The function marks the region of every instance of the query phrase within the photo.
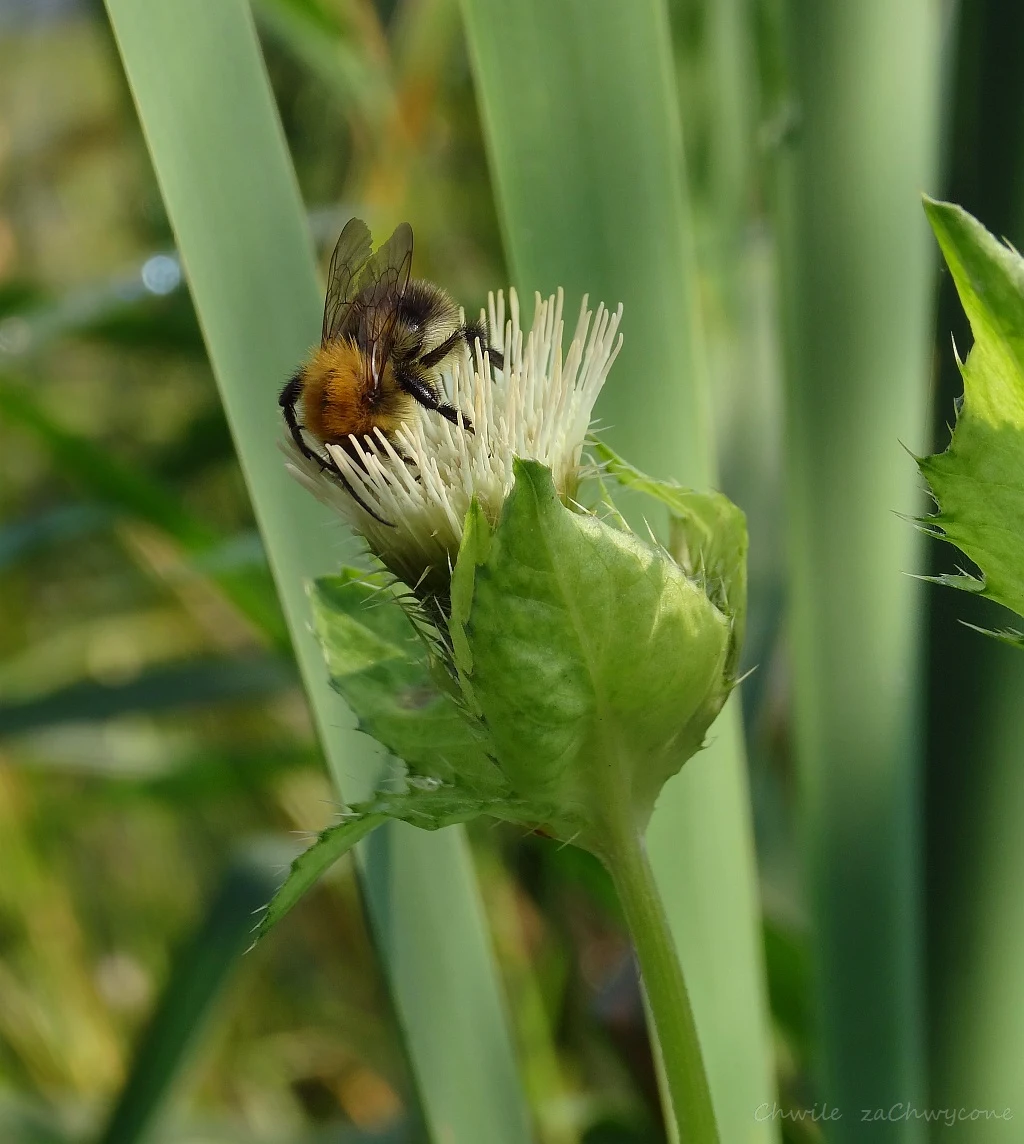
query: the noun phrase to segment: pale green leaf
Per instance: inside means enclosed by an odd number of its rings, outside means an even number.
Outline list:
[[[261,940],[313,887],[323,874],[363,838],[388,819],[405,822],[420,829],[434,831],[465,822],[485,814],[508,821],[532,826],[544,820],[544,812],[519,800],[509,798],[489,799],[456,786],[414,787],[403,793],[380,792],[369,802],[352,806],[343,821],[323,830],[312,845],[295,859],[285,880],[273,897],[256,930],[254,944]]]
[[[508,787],[497,767],[486,753],[483,737],[459,709],[452,696],[434,686],[423,642],[386,582],[354,569],[344,569],[341,574],[317,579],[311,591],[315,628],[322,645],[331,681],[358,717],[360,728],[405,762],[412,773],[449,784],[457,781],[480,795],[497,795]]]
[[[724,495],[715,491],[703,493],[686,488],[674,481],[652,478],[628,463],[603,442],[592,436],[591,444],[605,471],[621,485],[646,494],[667,506],[670,513],[669,552],[689,576],[700,581],[717,607],[733,621],[733,667],[738,658],[742,645],[746,606],[748,537],[744,513]]]
[[[254,944],[263,938],[305,895],[332,865],[378,826],[387,820],[387,815],[380,813],[365,813],[354,810],[344,822],[327,828],[320,833],[316,841],[293,861],[285,880],[268,905],[255,932]]]
[[[629,773],[625,784],[639,823],[645,824],[662,785],[700,746],[729,689],[723,675],[730,634],[729,622],[694,583],[663,553],[589,515],[570,511],[559,500],[548,470],[535,462],[517,461],[516,482],[482,560],[464,544],[455,576],[461,576],[464,557],[474,560],[472,595],[460,616],[471,654],[469,676],[495,751],[518,796],[557,805],[560,821],[592,825],[603,817],[602,795],[595,791],[594,766],[609,743],[620,742]]]

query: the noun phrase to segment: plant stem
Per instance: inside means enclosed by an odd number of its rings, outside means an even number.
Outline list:
[[[718,1144],[719,1137],[700,1045],[683,974],[641,834],[631,822],[613,823],[604,838],[604,860],[616,887],[638,956],[643,984],[661,1051],[665,1076],[682,1144]]]

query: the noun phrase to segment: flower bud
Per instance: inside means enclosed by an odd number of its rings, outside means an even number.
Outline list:
[[[636,826],[645,827],[662,786],[698,749],[732,687],[733,633],[740,616],[718,607],[707,591],[709,580],[691,576],[666,552],[561,502],[549,471],[537,462],[519,461],[515,467],[515,483],[493,532],[478,505],[471,508],[452,584],[451,637],[453,656],[465,702],[485,729],[492,753],[519,800],[548,810],[547,830],[600,851],[600,833],[609,813],[620,813],[625,798]]]
[[[351,811],[299,858],[259,930],[266,931],[343,851],[388,816],[432,830],[484,814],[536,828],[589,849],[608,861],[612,836],[644,831],[662,787],[699,748],[735,683],[746,608],[746,529],[743,514],[721,494],[702,494],[647,477],[592,438],[599,467],[580,467],[591,410],[618,350],[618,317],[599,308],[593,323],[584,303],[568,355],[562,360],[561,294],[538,305],[533,328],[524,340],[514,293],[507,324],[500,295],[490,308],[490,337],[504,352],[504,368],[495,372],[481,352],[460,362],[445,382],[448,400],[473,412],[474,433],[427,414],[400,428],[395,439],[352,441],[359,464],[345,450],[327,446],[356,497],[292,446],[289,459],[297,477],[356,527],[390,575],[347,570],[312,586],[313,614],[332,682],[355,713],[362,728],[405,764],[405,790],[386,790]],[[654,499],[670,517],[668,548],[637,537],[613,509],[605,520],[579,503],[586,476],[593,477],[608,507],[604,476]]]

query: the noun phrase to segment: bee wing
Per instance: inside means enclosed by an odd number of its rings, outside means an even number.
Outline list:
[[[410,278],[413,252],[413,232],[409,223],[401,223],[390,237],[369,259],[360,273],[356,291],[360,313],[358,319],[359,341],[366,349],[373,390],[378,388],[384,367],[391,354],[399,313],[397,303],[404,296]]]
[[[363,270],[371,259],[371,235],[365,223],[357,218],[352,218],[345,226],[336,245],[330,262],[322,332],[322,344],[326,345],[338,337],[357,291],[356,282],[361,279]]]

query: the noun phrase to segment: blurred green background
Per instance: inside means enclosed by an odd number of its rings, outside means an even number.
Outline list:
[[[996,233],[1024,244],[1024,10],[1017,1],[672,0],[658,9],[683,135],[689,281],[714,428],[680,429],[718,462],[721,486],[747,511],[751,533],[751,611],[742,697],[778,1095],[773,1124],[783,1140],[1024,1140],[1024,939],[1020,655],[961,626],[1006,622],[964,595],[917,588],[902,572],[950,570],[957,560],[894,514],[927,510],[907,454],[944,448],[958,382],[949,333],[963,355],[971,340],[918,208],[920,191],[957,199]],[[298,844],[340,808],[322,758],[175,244],[106,13],[90,0],[0,0],[0,1142],[228,1142],[418,1141],[426,1138],[416,1088],[351,863],[342,863],[267,942],[243,958],[253,917]],[[505,263],[516,204],[480,91],[489,92],[479,4],[452,0],[253,0],[260,43],[320,260],[353,212],[385,226],[407,217],[417,233],[416,273],[442,282],[467,309],[538,263],[522,240]],[[665,1139],[629,943],[606,875],[586,854],[504,827],[474,824],[469,834],[537,1139],[549,1144],[618,1144]],[[1015,1120],[951,1127],[914,1118],[861,1126],[860,1110],[879,1106],[1012,1110]],[[802,1114],[838,1104],[841,1128]],[[503,213],[489,170],[506,178]],[[575,289],[588,252],[563,277]],[[623,333],[644,327],[627,307]]]

